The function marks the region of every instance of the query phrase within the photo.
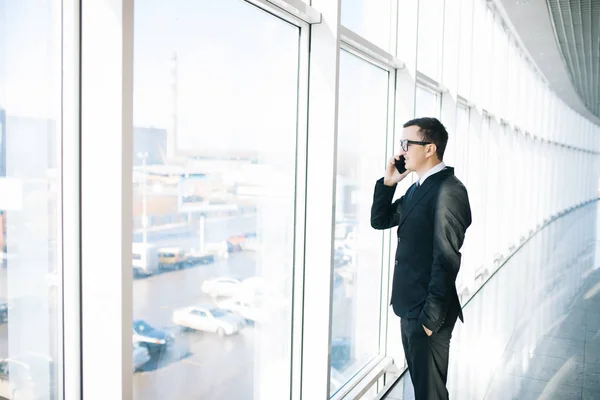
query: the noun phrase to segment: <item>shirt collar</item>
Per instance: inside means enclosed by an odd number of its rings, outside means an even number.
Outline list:
[[[445,169],[446,167],[445,163],[442,161],[424,174],[423,176],[419,178],[418,183],[419,181],[419,185],[423,184],[427,178]]]

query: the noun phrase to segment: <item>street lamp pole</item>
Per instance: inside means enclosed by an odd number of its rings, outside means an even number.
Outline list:
[[[142,163],[143,182],[142,189],[142,241],[145,247],[148,243],[148,233],[147,229],[148,227],[147,204],[147,164],[148,152],[138,153],[138,157],[141,159]]]

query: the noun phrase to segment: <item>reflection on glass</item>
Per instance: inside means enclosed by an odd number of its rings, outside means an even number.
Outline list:
[[[58,372],[61,367],[59,326],[61,293],[57,241],[60,228],[59,202],[60,166],[57,162],[60,139],[58,128],[60,113],[60,36],[55,33],[60,27],[60,6],[57,2],[13,1],[0,0],[0,264],[0,398],[13,399],[56,399],[58,395]]]
[[[416,90],[416,94],[415,115],[418,117],[438,117],[440,109],[440,104],[438,100],[438,95],[434,92],[421,86],[417,86]]]
[[[386,51],[390,51],[391,4],[392,0],[380,0],[376,1],[358,0],[342,0],[341,24]]]
[[[133,379],[135,400],[175,399],[233,400],[286,398],[290,390],[292,293],[299,41],[299,29],[240,0],[192,2],[155,0],[135,3],[133,223],[133,315],[141,330],[134,326],[133,339],[148,355],[142,356]]]
[[[387,119],[388,73],[361,59],[343,51],[340,62],[340,93],[337,174],[334,283],[331,361],[331,390],[333,394],[379,353],[380,307],[382,262],[382,233],[371,228],[370,213],[374,183],[382,175],[385,159]]]
[[[595,227],[598,216],[598,207],[596,202],[572,211],[546,225],[521,247],[481,289],[464,308],[465,320],[474,322],[457,325],[452,338],[457,357],[450,357],[451,362],[449,378],[450,399],[497,399],[528,398],[524,390],[519,390],[519,385],[512,385],[515,377],[546,369],[551,371],[547,376],[559,376],[575,352],[571,346],[572,339],[560,339],[569,331],[569,338],[580,338],[581,318],[596,320],[597,313],[596,303],[600,300],[600,293],[597,289],[598,273],[594,259],[597,235]],[[569,340],[569,349],[560,350],[561,342]],[[590,351],[588,347],[585,353],[597,356],[597,347]],[[554,358],[560,351],[567,356],[563,358]],[[558,360],[553,366],[548,362],[553,359]],[[521,329],[525,320],[528,329]],[[561,400],[569,397],[557,395]],[[485,313],[492,308],[495,313]]]

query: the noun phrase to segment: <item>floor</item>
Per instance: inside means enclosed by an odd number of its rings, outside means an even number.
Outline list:
[[[568,311],[557,322],[555,327],[537,340],[534,348],[527,347],[518,340],[510,343],[503,356],[502,367],[497,370],[483,400],[600,400],[600,270],[595,269],[586,280]],[[384,398],[390,400],[414,400],[413,389],[408,372]]]

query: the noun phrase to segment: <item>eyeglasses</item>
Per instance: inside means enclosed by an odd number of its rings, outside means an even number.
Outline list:
[[[400,144],[403,151],[408,151],[409,145],[410,144],[423,145],[432,144],[432,142],[416,141],[405,139],[401,140],[400,139]]]

